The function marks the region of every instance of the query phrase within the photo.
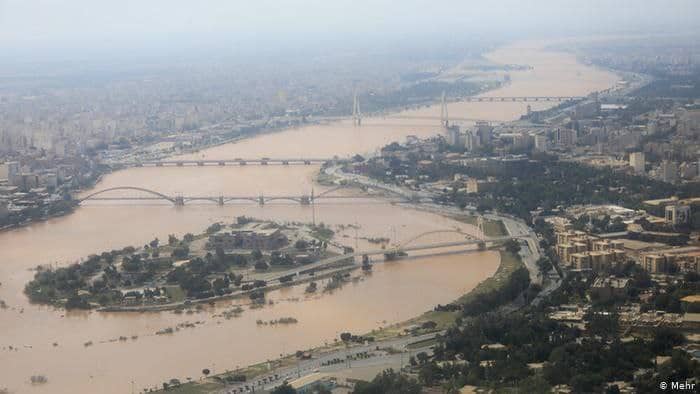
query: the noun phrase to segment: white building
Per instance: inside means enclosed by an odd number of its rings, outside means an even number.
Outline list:
[[[548,143],[546,135],[535,135],[534,137],[534,141],[535,149],[539,151],[543,152],[547,151],[548,145]]]
[[[690,220],[691,209],[689,205],[673,204],[675,205],[669,205],[665,207],[665,219],[667,223],[674,226],[679,225],[688,224]]]
[[[17,181],[20,174],[20,167],[18,162],[7,162],[0,165],[0,179],[7,179],[10,184],[15,184]]]

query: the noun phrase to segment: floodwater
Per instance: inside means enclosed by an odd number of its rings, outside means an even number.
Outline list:
[[[386,237],[398,242],[427,231],[458,228],[473,232],[473,228],[436,215],[378,201],[331,202],[319,203],[315,209],[295,203],[274,203],[265,206],[194,204],[179,208],[155,202],[148,204],[94,202],[81,207],[70,215],[0,234],[0,297],[9,307],[0,311],[0,389],[7,388],[12,392],[63,393],[90,392],[122,393],[156,386],[170,378],[199,379],[203,367],[219,372],[333,341],[343,331],[361,333],[416,316],[440,303],[452,301],[495,272],[499,255],[489,252],[428,257],[378,265],[371,276],[324,296],[305,297],[301,288],[272,291],[267,297],[276,303],[257,310],[245,310],[241,316],[229,320],[216,316],[236,302],[221,302],[196,314],[67,312],[29,304],[21,290],[33,275],[32,268],[40,264],[66,265],[89,254],[130,245],[140,245],[155,237],[165,239],[171,233],[200,232],[214,221],[232,222],[238,214],[280,221],[323,222],[332,226],[358,224],[360,237]],[[409,135],[428,136],[441,132],[436,120],[406,119],[412,117],[439,117],[439,105],[404,111],[398,116],[365,118],[361,127],[354,127],[350,121],[296,128],[206,150],[189,157],[227,158],[240,157],[325,157],[372,153],[383,145]],[[138,186],[164,193],[192,196],[217,195],[300,195],[324,189],[313,181],[319,166],[248,166],[240,167],[133,168],[108,175],[93,190],[119,186]],[[490,59],[503,63],[531,65],[532,70],[511,72],[512,83],[487,95],[580,95],[610,87],[617,78],[611,73],[578,64],[572,55],[545,52],[539,42],[508,46],[489,54]],[[525,103],[450,103],[450,116],[506,121],[525,113]],[[299,324],[280,326],[258,326],[255,321],[275,319],[294,316]],[[186,323],[201,322],[193,328],[184,328],[171,335],[154,335],[156,331]],[[459,235],[442,234],[426,237],[425,242],[457,239]],[[46,375],[48,384],[31,385],[31,375]],[[355,247],[354,231],[341,241]],[[534,103],[533,110],[552,104]],[[360,249],[370,245],[360,242]]]

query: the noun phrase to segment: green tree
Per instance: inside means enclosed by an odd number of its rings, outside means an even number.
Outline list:
[[[352,393],[355,394],[418,394],[422,392],[420,384],[415,380],[390,369],[379,374],[370,382],[357,382]]]
[[[277,387],[271,391],[271,394],[296,394],[297,392],[296,390],[285,381],[283,384]]]

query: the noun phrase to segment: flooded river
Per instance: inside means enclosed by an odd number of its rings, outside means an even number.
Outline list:
[[[0,297],[9,307],[0,311],[0,387],[15,392],[71,393],[82,392],[124,393],[153,386],[171,378],[199,378],[203,367],[219,372],[333,341],[343,331],[361,333],[416,316],[439,303],[447,303],[473,288],[479,282],[494,273],[498,265],[498,254],[490,252],[420,258],[377,266],[372,276],[327,295],[308,298],[297,288],[269,292],[276,305],[243,312],[242,316],[228,320],[217,316],[234,302],[221,302],[196,314],[67,312],[29,304],[21,291],[33,275],[32,268],[40,264],[66,265],[91,253],[143,243],[155,237],[166,240],[169,233],[200,232],[214,221],[232,222],[239,214],[280,221],[318,221],[332,226],[359,224],[359,236],[404,240],[426,231],[460,227],[466,232],[474,229],[436,215],[373,200],[348,203],[319,203],[315,209],[295,203],[277,203],[264,206],[199,204],[176,208],[167,204],[91,203],[80,207],[73,214],[0,234]],[[213,148],[189,156],[209,158],[257,157],[330,157],[373,152],[383,145],[409,135],[428,136],[442,132],[434,120],[397,119],[389,116],[364,119],[362,127],[354,127],[350,121],[296,128]],[[240,167],[133,168],[107,175],[93,190],[119,186],[138,186],[173,195],[299,195],[324,189],[313,182],[318,166],[248,166]],[[531,65],[532,70],[511,72],[512,83],[487,95],[580,95],[612,86],[616,77],[607,72],[578,64],[571,55],[545,52],[536,42],[505,47],[488,55],[492,61]],[[451,103],[448,111],[454,117],[508,121],[525,113],[525,103]],[[256,319],[269,320],[294,316],[299,324],[272,327],[256,325]],[[402,112],[410,117],[439,116],[439,105]],[[153,335],[158,330],[196,321],[195,328],[185,328],[171,335]],[[48,383],[34,386],[28,381],[31,375],[46,375]],[[443,234],[431,240],[453,240],[457,235]],[[354,247],[353,237],[340,239]],[[534,110],[548,104],[536,103]]]

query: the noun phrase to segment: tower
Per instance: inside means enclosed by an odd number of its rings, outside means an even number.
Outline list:
[[[361,115],[359,98],[355,92],[353,100],[353,123],[356,127],[361,125]]]
[[[445,91],[442,92],[441,103],[441,125],[444,127],[449,127],[448,112],[446,100],[446,95]]]
[[[484,221],[483,216],[479,215],[477,220],[477,224],[480,236],[480,240],[481,238],[483,240],[485,237],[484,225]]]

